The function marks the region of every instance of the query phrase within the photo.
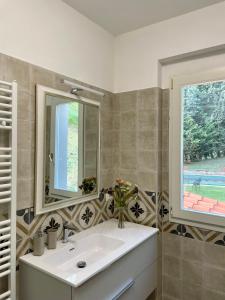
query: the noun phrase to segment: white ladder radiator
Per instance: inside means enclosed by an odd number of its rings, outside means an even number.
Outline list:
[[[8,276],[8,286],[7,290],[0,294],[0,300],[16,300],[16,202],[17,158],[17,85],[16,81],[10,82],[0,81],[0,135],[4,135],[4,139],[6,136],[7,145],[0,145],[0,216],[1,214],[3,205],[7,205],[8,214],[6,219],[1,216],[0,221],[0,281],[4,279],[4,277]]]

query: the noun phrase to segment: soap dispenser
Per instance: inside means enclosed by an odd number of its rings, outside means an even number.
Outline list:
[[[38,230],[35,235],[33,239],[33,255],[35,256],[39,256],[43,255],[44,251],[45,244],[44,239],[44,235],[42,231],[40,230]]]

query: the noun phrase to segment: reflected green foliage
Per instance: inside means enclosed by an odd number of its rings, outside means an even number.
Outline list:
[[[79,103],[73,102],[72,101],[69,105],[69,118],[68,116],[69,125],[71,125],[78,126],[78,121],[79,107]]]
[[[68,189],[71,191],[76,192],[78,189],[78,152],[78,136],[79,128],[78,130],[79,124],[79,104],[75,102],[71,102],[69,105],[68,116],[68,134],[67,163]]]

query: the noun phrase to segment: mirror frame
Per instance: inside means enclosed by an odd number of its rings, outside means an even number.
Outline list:
[[[35,214],[37,215],[45,213],[81,203],[96,199],[98,197],[100,190],[100,125],[100,108],[101,104],[97,101],[89,99],[66,92],[41,85],[36,85],[36,143],[35,166]],[[47,94],[53,96],[60,96],[65,98],[69,98],[81,103],[94,105],[94,106],[98,107],[98,114],[99,118],[98,125],[98,143],[97,166],[97,189],[96,193],[86,196],[74,198],[67,200],[57,202],[44,206],[44,184],[45,162],[44,158],[45,156],[44,152],[45,140],[45,98]]]

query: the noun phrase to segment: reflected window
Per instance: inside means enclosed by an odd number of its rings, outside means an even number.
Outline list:
[[[79,170],[79,165],[82,165],[79,162],[79,151],[81,152],[78,146],[82,146],[82,143],[79,143],[79,133],[82,127],[82,111],[79,107],[80,105],[79,103],[71,102],[72,103],[61,104],[57,104],[55,112],[55,157],[54,180],[54,188],[56,189],[69,191],[73,192],[77,192],[79,188],[79,177],[82,178],[82,170]]]

